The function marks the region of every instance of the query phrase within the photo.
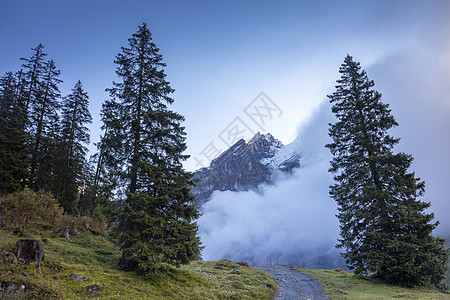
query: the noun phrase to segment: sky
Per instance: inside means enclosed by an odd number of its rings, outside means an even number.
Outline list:
[[[184,165],[189,171],[208,165],[211,159],[225,149],[238,137],[249,139],[256,131],[269,132],[285,144],[295,140],[302,128],[317,121],[327,95],[333,92],[340,65],[347,54],[352,55],[367,72],[400,125],[391,133],[402,139],[396,150],[412,154],[415,159],[412,169],[427,183],[425,200],[431,201],[442,231],[450,232],[448,190],[450,159],[448,152],[450,148],[450,2],[445,0],[285,1],[217,1],[84,0],[76,1],[12,1],[0,0],[0,74],[20,69],[20,57],[29,57],[32,53],[30,49],[42,42],[44,50],[61,71],[61,93],[67,95],[77,80],[81,80],[90,98],[90,107],[94,121],[90,128],[92,142],[97,142],[101,133],[100,106],[109,96],[105,91],[116,80],[114,58],[143,21],[147,23],[164,59],[167,77],[175,91],[173,109],[186,117],[187,153],[192,156]],[[313,134],[310,139],[311,146],[316,141]]]
[[[0,23],[1,53],[0,74],[20,68],[20,57],[30,57],[32,47],[42,43],[49,58],[53,59],[61,71],[62,95],[68,94],[77,80],[81,80],[90,97],[90,106],[94,121],[91,127],[92,142],[99,141],[101,123],[99,113],[102,102],[109,98],[105,90],[116,80],[114,58],[142,22],[147,22],[167,65],[166,72],[173,88],[175,103],[172,108],[186,117],[185,121],[189,159],[184,166],[190,171],[208,165],[210,160],[234,141],[224,136],[228,129],[238,125],[247,131],[241,135],[247,139],[258,131],[271,133],[285,144],[296,138],[298,124],[305,120],[332,90],[338,75],[338,68],[347,53],[352,55],[367,69],[376,68],[390,59],[393,64],[415,55],[418,68],[408,72],[396,71],[406,78],[424,70],[448,72],[448,46],[449,16],[449,1],[170,1],[119,1],[9,1],[1,0]],[[252,107],[259,104],[258,97],[263,92],[279,109],[261,126],[250,117]],[[368,75],[378,83],[388,77],[382,71]],[[446,65],[434,58],[435,54],[442,55]],[[387,88],[396,83],[388,81]],[[430,65],[423,64],[433,58]],[[399,98],[407,97],[402,93]]]

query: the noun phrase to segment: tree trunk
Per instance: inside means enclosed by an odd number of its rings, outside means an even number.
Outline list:
[[[65,238],[66,239],[71,242],[73,242],[70,238],[69,234],[70,228],[68,227],[62,227],[61,231],[60,232],[59,237]]]

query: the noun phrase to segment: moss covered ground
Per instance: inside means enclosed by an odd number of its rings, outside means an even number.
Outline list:
[[[52,229],[27,232],[25,238],[33,238],[41,240],[45,253],[45,258],[41,267],[42,275],[38,274],[34,262],[28,265],[21,262],[14,264],[11,254],[17,241],[22,238],[20,232],[13,233],[11,229],[5,230],[0,230],[0,281],[4,286],[13,283],[18,291],[12,296],[4,292],[0,298],[29,299],[89,299],[93,297],[100,299],[233,299],[271,299],[276,290],[276,283],[270,276],[256,269],[248,267],[244,264],[237,264],[224,260],[217,262],[209,262],[199,261],[177,268],[166,274],[154,274],[145,276],[132,272],[126,272],[119,269],[117,264],[121,254],[119,246],[106,237],[78,228],[79,236],[71,236],[72,242],[58,236],[58,231]],[[74,280],[72,274],[78,275],[82,280],[78,282]]]

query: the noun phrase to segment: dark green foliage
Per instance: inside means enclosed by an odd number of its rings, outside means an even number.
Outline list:
[[[64,99],[64,107],[61,106],[61,98],[58,85],[62,82],[59,78],[60,72],[52,60],[44,60],[47,55],[43,51],[44,46],[40,43],[33,51],[33,55],[29,59],[21,58],[24,62],[20,71],[15,74],[9,72],[1,79],[0,96],[0,194],[4,194],[19,191],[28,186],[35,191],[43,190],[51,192],[55,195],[66,212],[71,213],[76,212],[76,204],[80,192],[86,191],[89,171],[85,158],[87,151],[86,146],[89,142],[89,135],[85,124],[91,122],[91,118],[88,108],[88,97],[82,88],[81,81],[77,82],[71,94]]]
[[[93,167],[92,160],[86,161],[82,166],[82,171],[81,176],[78,180],[82,183],[82,187],[79,190],[77,205],[77,209],[79,213],[83,215],[87,215],[87,214],[91,215],[93,209],[96,201],[96,194],[93,183],[94,181]],[[97,214],[96,218],[101,218],[104,220],[103,216]]]
[[[116,225],[118,221],[119,208],[122,201],[110,201],[117,198],[114,193],[121,193],[121,186],[119,185],[117,165],[120,163],[115,155],[115,152],[110,150],[120,148],[121,143],[119,131],[121,120],[114,115],[120,108],[114,101],[106,101],[102,106],[101,116],[104,123],[102,127],[105,133],[101,138],[101,141],[97,144],[98,152],[92,155],[90,164],[95,165],[95,173],[91,174],[90,179],[91,182],[89,188],[84,195],[81,196],[79,206],[80,212],[89,211],[94,215],[108,219],[108,223]],[[111,131],[115,134],[110,135]]]
[[[129,269],[138,269],[144,272],[162,271],[169,265],[178,265],[199,258],[200,248],[195,219],[199,216],[194,197],[190,194],[191,175],[183,170],[182,163],[188,157],[182,154],[186,148],[184,127],[180,123],[185,119],[180,115],[171,111],[166,106],[174,101],[170,96],[173,90],[165,79],[164,64],[159,50],[153,42],[147,25],[143,24],[135,34],[129,39],[129,43],[116,58],[117,74],[121,80],[109,90],[112,99],[104,104],[102,112],[105,133],[100,146],[101,152],[99,158],[102,162],[98,169],[106,175],[119,198],[123,199],[122,215],[120,223],[123,234],[121,239],[123,251],[122,266]]]
[[[61,133],[59,145],[59,155],[57,159],[57,184],[55,187],[55,194],[65,211],[65,212],[74,213],[76,208],[79,187],[83,184],[83,176],[85,172],[84,168],[87,163],[85,158],[87,151],[86,145],[89,143],[89,131],[85,124],[92,122],[92,118],[88,109],[88,95],[83,89],[81,81],[78,81],[72,90],[72,93],[65,97],[63,101],[62,108]]]
[[[431,283],[438,284],[445,271],[448,252],[444,247],[444,239],[433,237],[432,232],[438,224],[432,222],[434,217],[432,213],[425,212],[431,205],[418,199],[423,195],[425,183],[408,170],[413,160],[412,156],[404,153],[394,154],[392,149],[400,141],[386,132],[397,124],[387,105],[381,102],[381,94],[373,89],[374,84],[361,69],[360,64],[354,61],[351,56],[347,56],[340,69],[341,79],[337,81],[336,91],[329,96],[333,112],[337,118],[337,122],[330,125],[329,133],[333,142],[327,145],[333,155],[330,171],[334,173],[335,184],[330,187],[330,194],[337,202],[338,206],[341,235],[338,246],[345,250],[344,257],[348,265],[358,274],[362,274],[374,271],[378,277],[391,283],[405,285],[417,285]]]
[[[22,80],[22,73],[17,73],[16,76],[10,72],[0,79],[0,195],[16,192],[24,188],[28,174],[29,164],[26,146],[28,139],[25,129],[26,116],[24,103],[18,94],[23,85]]]
[[[27,183],[36,191],[42,189],[52,191],[55,184],[55,164],[58,153],[58,143],[60,130],[58,112],[60,105],[59,101],[60,95],[58,85],[61,81],[59,78],[60,71],[56,69],[55,63],[51,60],[47,61],[44,58],[48,55],[43,52],[44,45],[40,44],[36,48],[32,48],[33,54],[29,59],[21,58],[24,62],[22,66],[23,70],[23,81],[21,89],[16,92],[16,96],[24,103],[24,112],[25,116],[24,123],[28,137],[27,149],[30,163],[30,173]]]
[[[28,116],[30,108],[33,103],[37,103],[40,92],[40,87],[42,84],[42,75],[44,68],[45,60],[44,62],[44,57],[48,55],[43,52],[44,45],[40,44],[35,48],[31,49],[35,52],[29,59],[21,58],[24,62],[22,66],[25,70],[24,74],[26,86],[24,88],[21,96],[24,98],[25,110]]]
[[[51,60],[46,62],[42,74],[42,80],[38,85],[37,95],[35,102],[31,102],[30,121],[31,125],[30,130],[32,142],[31,145],[31,185],[35,190],[46,189],[55,182],[54,172],[57,153],[57,143],[60,131],[58,111],[60,108],[60,94],[58,85],[61,81],[59,78],[60,72],[56,67],[54,62]]]

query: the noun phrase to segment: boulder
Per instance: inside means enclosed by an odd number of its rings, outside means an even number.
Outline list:
[[[15,244],[14,254],[18,259],[22,259],[26,262],[37,261],[37,268],[40,275],[41,273],[41,262],[45,257],[44,251],[41,243],[39,240],[29,239],[21,239]]]
[[[5,297],[1,299],[17,299],[21,297],[24,293],[26,288],[25,285],[18,284],[14,282],[5,280],[1,280],[3,281],[0,281],[0,297]]]
[[[69,275],[69,279],[70,278],[75,281],[77,282],[90,281],[90,278],[83,276],[72,273],[72,274]]]
[[[88,294],[91,298],[99,297],[100,293],[102,290],[102,288],[96,284],[92,285],[90,285],[86,287]]]

